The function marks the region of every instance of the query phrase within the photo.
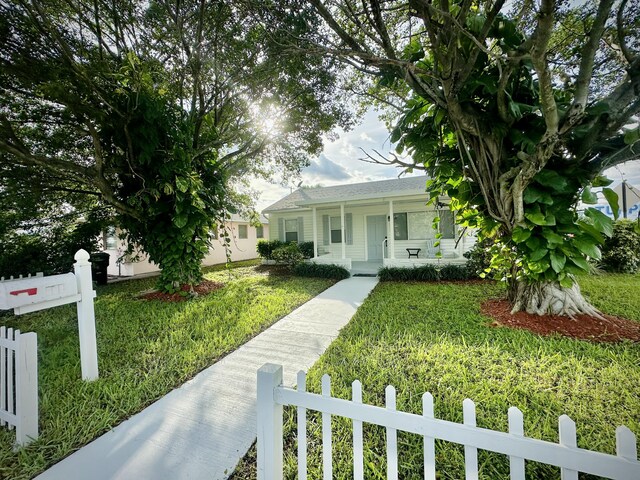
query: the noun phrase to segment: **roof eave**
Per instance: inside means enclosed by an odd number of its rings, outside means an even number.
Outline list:
[[[354,196],[347,198],[339,198],[316,200],[306,200],[297,202],[297,205],[304,206],[337,203],[346,203],[352,201],[370,200],[379,199],[382,201],[385,199],[403,197],[414,197],[425,196],[429,193],[424,190],[414,190],[416,191],[392,192],[386,193],[382,195],[378,194],[371,194]]]

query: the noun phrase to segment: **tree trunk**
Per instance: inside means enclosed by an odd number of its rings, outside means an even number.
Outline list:
[[[537,282],[513,281],[509,287],[509,299],[513,305],[512,314],[521,311],[525,311],[530,314],[544,315],[548,314],[568,316],[572,318],[582,314],[599,318],[603,318],[600,312],[584,298],[577,283],[570,288],[563,287],[557,282]]]

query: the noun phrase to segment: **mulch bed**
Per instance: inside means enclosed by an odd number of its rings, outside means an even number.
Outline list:
[[[168,302],[181,302],[193,297],[190,294],[191,286],[185,285],[181,288],[181,292],[177,292],[172,294],[155,291],[144,293],[139,297],[146,300],[158,300]],[[199,296],[203,296],[211,293],[223,287],[223,283],[205,280],[198,285],[193,287],[193,291]]]
[[[573,319],[564,316],[548,315],[542,316],[529,314],[523,311],[512,315],[510,303],[506,300],[488,300],[481,305],[481,313],[495,320],[490,325],[496,327],[506,327],[524,329],[542,335],[559,334],[568,337],[596,342],[618,342],[625,339],[640,343],[640,323],[614,316],[603,314],[604,320],[585,315],[578,315]]]

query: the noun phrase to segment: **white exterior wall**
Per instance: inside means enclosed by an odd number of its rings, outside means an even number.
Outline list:
[[[232,261],[239,261],[253,259],[258,257],[256,249],[257,243],[260,239],[257,238],[257,230],[247,222],[228,222],[227,226],[230,230],[231,238],[230,248]],[[108,274],[118,276],[133,276],[147,273],[158,272],[160,269],[156,264],[150,261],[146,255],[141,255],[139,261],[133,262],[124,262],[120,264],[116,262],[126,248],[125,242],[117,238],[118,249],[104,249],[105,252],[110,254]],[[211,241],[213,246],[203,260],[202,265],[207,266],[225,263],[227,261],[225,249],[220,241],[216,239]],[[237,226],[242,224],[247,225],[247,239],[239,239]],[[263,224],[263,239],[269,239],[269,224]]]
[[[352,213],[353,245],[345,244],[345,257],[355,261],[365,261],[367,256],[366,217],[370,215],[389,215],[389,206],[387,201],[385,204],[358,206],[351,206],[345,203],[345,214]],[[302,241],[313,241],[313,221],[311,208],[283,213],[275,212],[269,216],[271,228],[270,240],[279,240],[280,219],[296,219],[302,216],[304,225],[304,237]],[[340,216],[340,205],[327,208],[317,208],[317,235],[319,256],[342,259],[342,244],[323,245],[323,215]],[[462,257],[462,253],[470,249],[476,241],[474,236],[466,236],[458,243],[458,248],[454,249],[455,239],[441,239],[441,249],[444,258]],[[409,256],[405,248],[421,248],[420,259],[426,254],[427,239],[421,240],[395,240],[395,257],[399,259],[405,259]],[[403,213],[431,211],[435,214],[435,210],[431,207],[427,208],[424,201],[403,201],[395,200],[393,204],[394,214]],[[435,240],[436,231],[427,226],[427,238]],[[387,220],[387,236],[389,239],[389,224]],[[384,255],[389,257],[389,251]]]

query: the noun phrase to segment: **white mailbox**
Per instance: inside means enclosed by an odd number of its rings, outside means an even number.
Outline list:
[[[36,275],[25,278],[0,280],[0,310],[13,309],[16,315],[24,314],[75,302],[77,306],[78,323],[82,376],[86,380],[95,380],[98,376],[97,349],[94,306],[93,301],[96,295],[92,285],[92,279],[90,257],[86,251],[80,250],[75,254],[74,273],[49,276]]]
[[[28,310],[19,307],[35,306],[37,303],[40,308],[33,309],[31,307],[28,311],[34,311],[55,306],[53,303],[61,304],[72,303],[79,300],[78,287],[76,277],[72,272],[67,274],[48,276],[39,276],[9,280],[0,282],[0,309],[15,309]],[[63,302],[56,302],[63,299]]]

